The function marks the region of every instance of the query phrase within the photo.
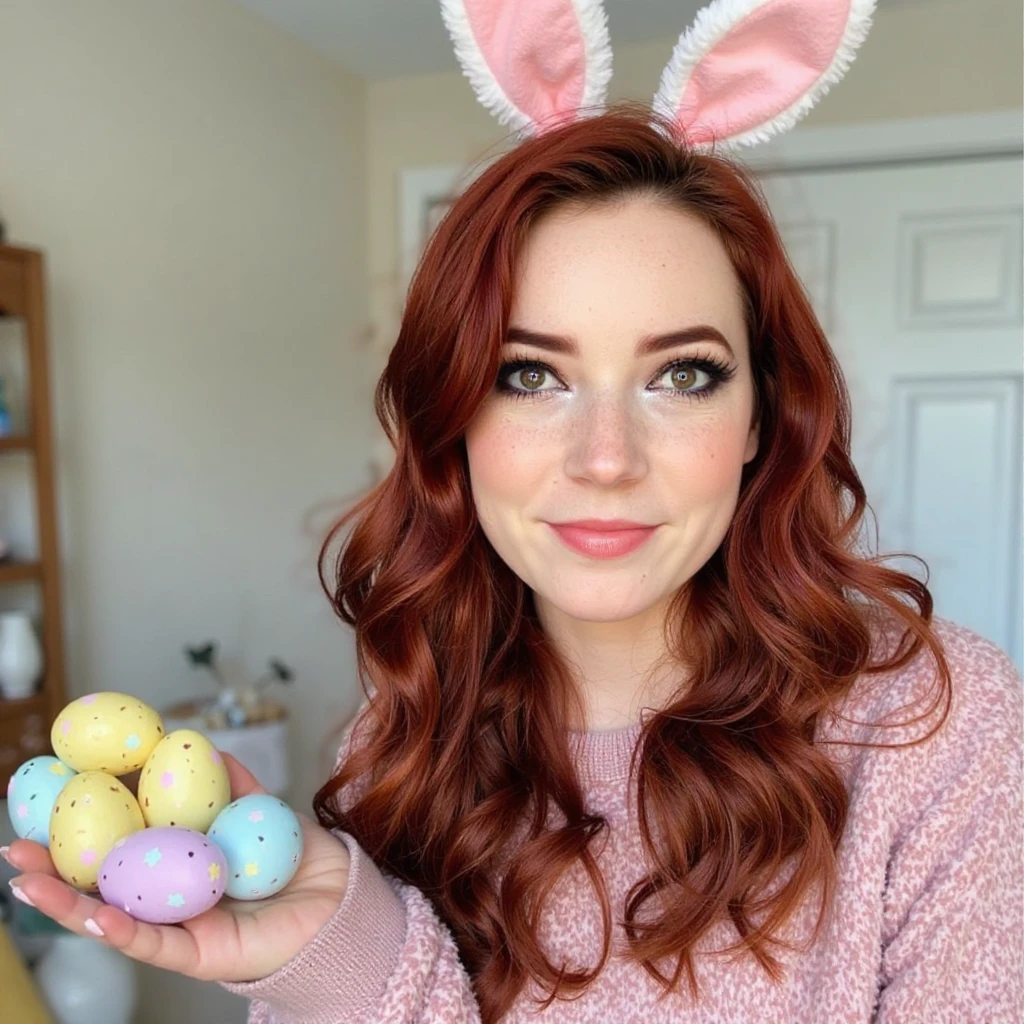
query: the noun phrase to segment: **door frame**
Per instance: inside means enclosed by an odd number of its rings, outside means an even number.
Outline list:
[[[833,167],[846,169],[883,164],[970,158],[1005,155],[1011,156],[1024,154],[1024,109],[1011,109],[962,114],[848,123],[798,129],[736,154],[741,161],[759,173],[783,173]]]

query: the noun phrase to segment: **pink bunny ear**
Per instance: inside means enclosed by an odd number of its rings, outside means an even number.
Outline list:
[[[665,69],[652,105],[655,111],[674,120],[680,139],[695,149],[730,148],[762,142],[777,133],[789,130],[846,72],[869,29],[876,0],[715,0],[698,13],[691,28],[682,34]]]
[[[441,0],[441,14],[455,47],[455,53],[480,102],[504,123],[526,134],[539,133],[577,115],[579,107],[603,108],[610,77],[612,56],[604,10],[600,0]]]

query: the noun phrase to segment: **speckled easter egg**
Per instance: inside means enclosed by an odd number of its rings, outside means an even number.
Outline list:
[[[282,800],[268,794],[250,794],[230,803],[217,817],[206,836],[224,851],[228,868],[227,895],[236,900],[258,900],[276,894],[293,878],[299,866],[303,851],[302,829],[298,817]]]
[[[167,734],[154,748],[143,769],[139,780],[138,797],[145,820],[150,827],[179,826],[205,833],[216,817],[230,802],[230,782],[226,767],[218,751],[203,734],[195,730],[180,729]]]
[[[7,791],[8,813],[16,834],[21,838],[31,840],[44,846],[49,846],[49,830],[51,813],[57,797],[76,772],[57,758],[49,755],[43,755],[32,758],[21,765],[9,779]]]
[[[224,895],[227,876],[227,862],[220,848],[200,833],[186,828],[168,826],[144,829],[118,842],[103,861],[99,877],[99,891],[106,903],[123,910],[135,919],[156,924],[174,924],[196,916],[213,907]]]
[[[102,771],[115,776],[125,775],[142,767],[165,732],[161,717],[155,710],[137,698],[118,692],[109,691],[89,694],[69,703],[58,716],[51,730],[51,743],[57,756],[77,772]]]
[[[144,828],[145,823],[136,798],[118,779],[106,772],[86,771],[71,777],[55,801],[50,821],[50,855],[59,874],[71,885],[83,891],[95,891],[100,867],[105,857],[118,841]]]

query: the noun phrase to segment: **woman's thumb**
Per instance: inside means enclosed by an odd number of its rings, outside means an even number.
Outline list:
[[[264,794],[268,792],[265,788],[261,786],[256,778],[249,770],[230,754],[219,751],[229,775],[232,800],[251,794]]]

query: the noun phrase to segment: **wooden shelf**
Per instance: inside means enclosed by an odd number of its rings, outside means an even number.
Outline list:
[[[25,562],[9,561],[0,563],[0,584],[7,583],[16,583],[37,580],[41,577],[41,564],[37,562]]]
[[[9,451],[34,451],[35,447],[34,440],[28,435],[11,435],[0,437],[0,452]]]
[[[0,697],[0,720],[15,717],[21,717],[32,713],[45,712],[48,704],[46,692],[42,689],[29,698],[14,700],[7,700]]]
[[[41,264],[41,253],[24,247],[0,244],[0,315],[27,318],[33,314],[33,287],[38,282],[29,280],[29,276],[32,272],[31,264]]]
[[[56,508],[54,447],[49,384],[49,343],[47,323],[45,259],[41,250],[0,244],[0,317],[17,317],[21,322],[28,372],[26,400],[30,418],[17,435],[0,437],[0,453],[28,452],[34,486],[38,552],[36,560],[12,559],[0,561],[0,584],[38,583],[41,616],[44,674],[35,695],[24,700],[0,701],[0,792],[5,785],[13,765],[48,748],[48,727],[65,703],[63,643],[61,615],[59,555]]]

